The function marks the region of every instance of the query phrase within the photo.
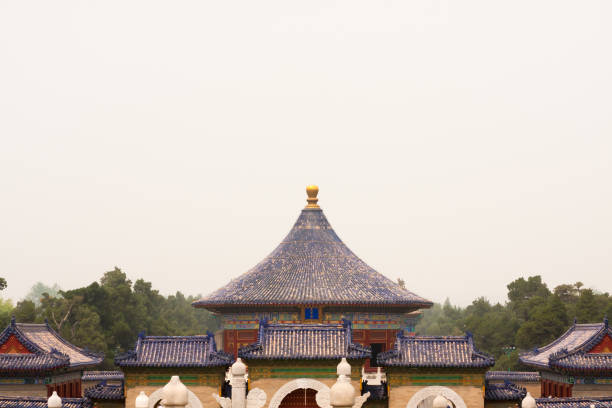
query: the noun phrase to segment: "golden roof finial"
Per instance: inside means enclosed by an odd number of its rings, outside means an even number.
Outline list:
[[[307,196],[308,196],[307,200],[308,204],[307,204],[306,208],[320,208],[318,204],[317,205],[318,200],[317,195],[319,190],[318,186],[314,185],[308,185],[306,188]]]

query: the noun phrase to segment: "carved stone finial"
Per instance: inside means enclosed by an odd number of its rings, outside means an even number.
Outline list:
[[[47,402],[48,408],[61,408],[62,406],[62,400],[58,395],[56,391],[53,391],[52,395],[49,397]]]
[[[186,387],[180,380],[179,376],[176,375],[171,377],[170,381],[163,387],[162,392],[162,404],[164,407],[169,406],[185,407],[188,403],[188,391]]]
[[[536,400],[532,397],[530,393],[528,392],[525,397],[522,401],[521,404],[521,408],[536,408]]]
[[[146,395],[144,391],[140,391],[140,393],[137,397],[135,401],[135,408],[148,408],[149,403],[149,399],[147,395]]]

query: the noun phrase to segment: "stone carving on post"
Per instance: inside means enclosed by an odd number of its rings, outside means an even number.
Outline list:
[[[62,408],[62,400],[58,395],[56,391],[53,391],[52,395],[48,398],[47,405],[48,403],[48,408]]]
[[[523,408],[536,408],[536,400],[532,397],[530,393],[528,392],[523,400],[522,399],[521,406]]]
[[[332,408],[360,408],[371,394],[368,392],[360,396],[355,396],[355,389],[351,383],[351,366],[346,360],[346,358],[342,358],[341,362],[338,364],[337,369],[338,378],[336,382],[330,389],[329,402]]]
[[[165,385],[162,390],[162,399],[161,404],[165,407],[175,407],[179,408],[182,407],[186,407],[188,403],[188,391],[185,385],[180,381],[179,376],[172,376],[168,384]]]
[[[135,401],[135,408],[148,408],[149,404],[149,398],[145,393],[144,391],[140,391],[140,392]]]
[[[212,395],[222,408],[260,408],[264,406],[267,399],[266,392],[258,388],[254,388],[249,393],[247,398],[246,393],[246,366],[239,357],[231,367],[230,370],[231,375],[230,384],[232,388],[231,398],[220,397],[218,394],[214,393]]]

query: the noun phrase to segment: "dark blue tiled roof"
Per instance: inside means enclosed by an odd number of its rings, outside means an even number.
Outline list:
[[[571,397],[567,398],[536,398],[536,404],[538,408],[589,408],[592,404],[599,408],[607,407],[612,408],[612,397],[602,397],[584,398],[578,397],[574,398]],[[598,402],[593,402],[594,400]]]
[[[28,372],[49,371],[61,368],[65,368],[69,366],[70,359],[67,355],[56,352],[45,354],[0,354],[0,372],[6,374]]]
[[[221,351],[217,351],[213,335],[199,336],[139,336],[134,350],[115,358],[115,363],[121,367],[201,367],[224,366],[230,365],[233,360],[229,355]]]
[[[124,373],[120,371],[84,371],[82,377],[82,381],[97,381],[112,380],[117,381],[124,380]]]
[[[540,382],[540,376],[539,372],[533,372],[525,371],[521,372],[517,371],[488,371],[485,376],[486,380],[497,381],[506,381],[506,380],[511,382],[515,381],[520,382]]]
[[[521,401],[525,397],[527,392],[525,388],[517,386],[517,385],[507,381],[502,384],[498,384],[486,383],[485,388],[485,400],[494,401]]]
[[[494,358],[477,350],[474,345],[472,335],[462,336],[398,336],[394,349],[379,354],[377,360],[379,365],[384,366],[417,367],[464,367],[468,368],[489,367],[494,366]]]
[[[238,353],[240,357],[247,359],[338,359],[343,357],[358,359],[371,357],[371,351],[369,347],[359,345],[352,342],[352,332],[350,323],[346,322],[342,325],[332,324],[271,324],[261,321],[258,342],[239,349]]]
[[[0,408],[47,408],[47,398],[39,397],[14,397],[0,396]],[[62,408],[93,408],[93,402],[87,398],[62,398]]]
[[[340,239],[334,231],[320,208],[305,208],[289,233],[276,249],[262,261],[249,271],[233,280],[229,284],[194,303],[194,306],[203,307],[213,310],[240,305],[275,305],[322,304],[399,307],[410,310],[420,307],[430,307],[433,303],[404,289],[369,266],[352,252]]]
[[[550,368],[557,370],[571,372],[585,372],[612,373],[612,353],[590,353],[588,352],[606,336],[612,337],[612,330],[605,319],[604,323],[594,324],[575,324],[561,336],[550,344],[520,355],[520,361],[527,365],[538,368]]]
[[[36,324],[16,323],[13,318],[10,324],[0,335],[0,344],[4,344],[12,335],[32,354],[0,354],[0,371],[5,373],[27,371],[47,371],[65,367],[79,367],[96,365],[102,362],[103,355],[82,349],[68,342],[46,324]]]
[[[126,397],[124,397],[123,385],[109,385],[103,382],[92,387],[86,389],[84,392],[85,397],[89,398],[93,400],[122,400]]]

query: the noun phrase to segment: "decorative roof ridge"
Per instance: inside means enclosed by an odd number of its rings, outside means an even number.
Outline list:
[[[200,345],[207,350],[208,356],[208,360],[212,361],[216,360],[221,363],[230,365],[233,360],[233,356],[228,353],[216,350],[216,343],[214,339],[214,335],[208,331],[206,335],[178,336],[146,336],[142,331],[136,340],[134,348],[127,351],[116,356],[114,360],[115,364],[119,366],[132,366],[133,362],[137,362],[145,344],[150,345],[156,344],[189,343]]]
[[[577,397],[545,397],[535,398],[537,404],[544,403],[544,404],[548,403],[567,402],[582,402],[580,401],[591,402],[592,400],[599,401],[612,401],[612,396],[601,396],[585,397],[579,396]]]
[[[612,328],[608,327],[605,323],[603,324],[597,324],[601,327],[599,331],[592,336],[583,343],[575,348],[571,350],[564,348],[554,353],[549,356],[549,362],[553,362],[572,355],[579,354],[585,354],[589,352],[592,348],[601,342],[606,335],[612,337]],[[601,354],[612,354],[612,353],[598,353]]]
[[[145,340],[157,341],[168,340],[207,340],[214,337],[207,334],[205,335],[189,335],[167,336],[169,335],[163,336],[148,336],[140,337],[140,339]]]
[[[266,331],[274,331],[278,332],[291,331],[325,332],[342,330],[346,332],[345,345],[347,353],[349,358],[352,351],[364,354],[370,354],[372,349],[368,346],[364,346],[353,342],[352,335],[352,325],[350,321],[342,318],[342,323],[315,323],[311,324],[297,323],[269,323],[267,318],[262,318],[259,322],[259,332],[256,342],[240,347],[238,351],[238,356],[244,358],[256,358],[251,353],[258,351],[263,351],[267,340]]]
[[[468,343],[470,347],[469,350],[469,355],[472,361],[479,359],[484,360],[478,364],[493,366],[496,363],[494,357],[477,349],[473,341],[473,336],[469,332],[464,336],[406,336],[401,330],[397,335],[397,339],[394,348],[392,349],[378,354],[377,361],[380,364],[385,365],[385,361],[394,358],[399,358],[403,346],[410,343],[433,343],[437,342],[446,343]]]
[[[494,380],[509,379],[513,381],[539,381],[540,377],[539,372],[535,371],[506,371],[490,370],[485,373],[486,380]]]
[[[518,386],[518,385],[512,382],[505,380],[504,383],[490,383],[486,380],[485,387],[485,399],[491,401],[509,401],[518,399],[521,400],[524,398],[527,393],[527,391],[525,387]]]
[[[30,401],[34,401],[38,402],[39,401],[44,402],[46,407],[48,401],[48,397],[28,396],[9,396],[1,395],[0,398],[2,400]],[[88,398],[84,397],[62,397],[62,402],[87,402],[91,403]]]
[[[29,339],[25,335],[19,328],[21,324],[16,323],[14,315],[10,323],[4,330],[0,335],[0,344],[4,344],[8,339],[13,334],[19,341],[22,344],[32,353],[39,355],[48,354],[47,351],[38,346],[38,345]]]
[[[80,347],[73,344],[69,342],[65,339],[57,332],[50,326],[47,319],[45,319],[45,323],[40,324],[34,323],[16,323],[15,325],[19,330],[20,326],[25,328],[30,327],[44,328],[56,338],[59,342],[72,349],[89,357],[101,360],[96,363],[89,362],[73,364],[72,366],[89,365],[93,364],[97,364],[102,361],[104,357],[104,353],[100,352],[95,352],[88,349],[84,347]],[[53,348],[52,348],[50,352],[53,353],[54,351],[60,354],[66,355]],[[28,335],[23,334],[25,338]]]
[[[92,399],[115,400],[121,400],[125,399],[123,385],[116,384],[109,384],[104,380],[99,383],[91,387],[86,388],[83,393],[86,398]]]
[[[571,326],[560,336],[547,345],[540,347],[535,347],[531,350],[520,353],[519,356],[521,358],[530,356],[535,355],[548,350],[560,342],[574,332],[577,326],[580,326],[576,323]]]
[[[111,380],[124,380],[124,373],[119,370],[85,370],[82,374],[82,380],[85,381]]]

